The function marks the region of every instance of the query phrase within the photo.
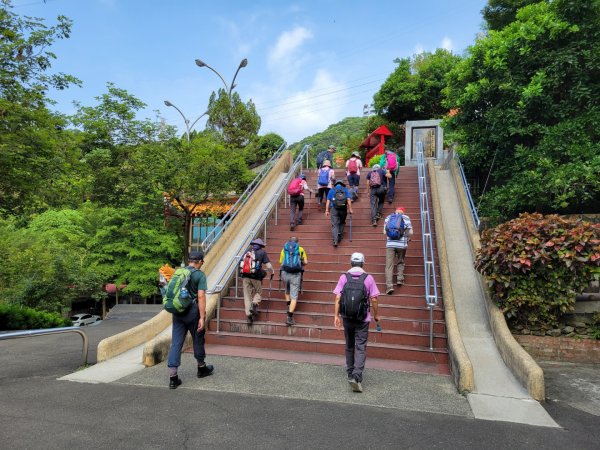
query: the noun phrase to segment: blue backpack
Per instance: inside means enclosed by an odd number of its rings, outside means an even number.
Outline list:
[[[319,186],[324,187],[328,186],[330,179],[329,175],[330,171],[331,170],[328,167],[322,168],[319,171],[318,180],[318,184]]]
[[[391,240],[400,240],[404,236],[406,225],[402,214],[394,213],[390,217],[386,226],[386,233],[387,237]]]
[[[300,256],[299,245],[295,242],[289,241],[284,244],[284,257],[282,267],[283,270],[289,273],[297,273],[303,271],[301,258]]]

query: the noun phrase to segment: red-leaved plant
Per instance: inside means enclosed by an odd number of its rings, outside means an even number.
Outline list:
[[[592,279],[600,275],[600,225],[561,216],[523,213],[517,218],[484,232],[481,241],[481,248],[476,255],[475,268],[486,277],[493,299],[509,320],[525,325],[555,326],[561,316],[573,310],[576,294],[582,292]]]

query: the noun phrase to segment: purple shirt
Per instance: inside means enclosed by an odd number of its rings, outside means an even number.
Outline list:
[[[380,293],[372,276],[369,274],[365,280],[365,286],[369,294],[369,298],[376,298]],[[341,294],[343,288],[347,281],[345,274],[342,274],[339,279],[337,284],[333,292],[336,296]],[[364,273],[363,269],[359,267],[353,267],[347,272],[357,277]],[[365,319],[365,322],[370,322],[372,318],[370,311]]]

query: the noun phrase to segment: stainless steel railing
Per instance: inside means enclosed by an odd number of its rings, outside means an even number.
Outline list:
[[[437,284],[433,243],[429,206],[427,179],[427,163],[424,157],[423,146],[423,142],[419,141],[416,143],[417,153],[417,161],[419,188],[420,208],[424,265],[424,274],[425,296],[426,303],[429,310],[430,334],[430,350],[433,350],[433,310],[438,304]]]
[[[217,327],[217,332],[220,332],[220,311],[223,291],[230,283],[235,276],[235,285],[236,297],[238,290],[238,268],[240,259],[251,241],[262,231],[264,241],[267,242],[267,222],[273,212],[277,224],[278,206],[283,196],[284,206],[286,206],[288,202],[287,186],[292,179],[304,169],[304,161],[309,149],[309,145],[305,145],[303,149],[299,152],[287,174],[281,181],[275,190],[268,204],[250,227],[248,232],[236,249],[235,254],[220,274],[215,285],[207,291],[207,294],[218,294],[216,313]]]
[[[82,330],[77,327],[63,327],[59,328],[44,329],[28,330],[0,334],[0,340],[4,340],[21,338],[45,335],[67,333],[75,333],[80,334],[83,340],[82,364],[86,366],[88,357],[89,341],[87,335]]]
[[[260,184],[265,177],[270,171],[287,147],[285,141],[275,153],[274,153],[254,179],[240,196],[236,202],[232,205],[228,211],[201,243],[201,248],[207,253],[237,215]]]
[[[475,229],[479,231],[480,225],[480,220],[478,214],[478,212],[473,200],[468,183],[467,182],[463,167],[460,160],[458,153],[454,151],[454,159],[456,160],[465,193],[468,200],[471,214]]]

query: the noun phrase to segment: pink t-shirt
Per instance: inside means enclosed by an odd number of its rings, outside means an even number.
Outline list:
[[[380,293],[372,276],[369,274],[365,280],[365,286],[369,294],[369,298],[374,298],[378,297]],[[347,281],[345,274],[342,274],[339,279],[337,284],[333,292],[336,296],[341,294],[343,288]],[[365,272],[361,267],[353,267],[347,272],[351,274],[358,277]],[[372,318],[370,310],[366,318],[365,317],[365,322],[370,322]]]

